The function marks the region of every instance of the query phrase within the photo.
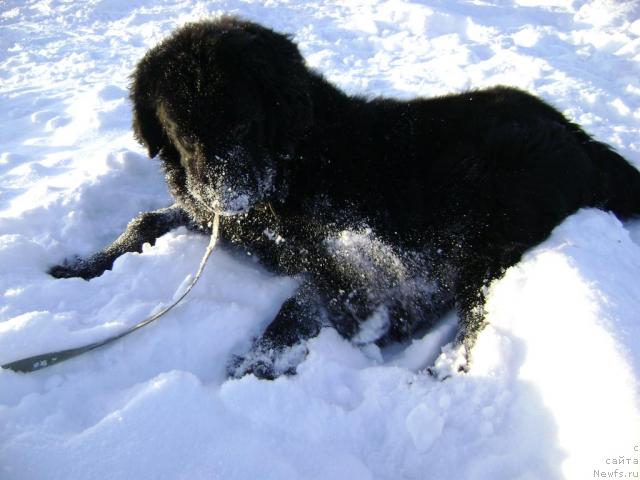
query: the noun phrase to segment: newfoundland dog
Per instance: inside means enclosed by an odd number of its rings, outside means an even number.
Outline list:
[[[273,273],[298,276],[301,284],[248,352],[229,361],[230,375],[240,376],[250,372],[266,379],[293,372],[305,354],[304,340],[316,336],[322,327],[330,326],[355,343],[375,342],[380,345],[403,340],[433,325],[447,311],[456,308],[460,325],[452,345],[456,360],[430,372],[440,378],[468,367],[470,349],[483,325],[484,288],[517,261],[525,251],[545,239],[556,225],[583,206],[610,210],[623,219],[640,212],[640,173],[607,145],[598,142],[544,101],[515,88],[499,87],[433,98],[418,98],[408,101],[348,96],[308,68],[291,38],[254,23],[226,16],[216,20],[187,24],[148,52],[138,64],[132,78],[133,130],[152,158],[159,155],[175,205],[139,215],[111,245],[87,259],[64,263],[49,270],[53,276],[92,278],[111,268],[115,259],[181,225],[206,231],[215,211],[222,215],[221,236],[230,245],[254,253]]]

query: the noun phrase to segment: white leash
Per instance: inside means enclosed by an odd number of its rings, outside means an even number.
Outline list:
[[[111,343],[155,321],[170,311],[183,300],[199,280],[207,262],[216,245],[218,239],[219,223],[219,213],[214,213],[212,225],[212,231],[209,243],[201,261],[195,276],[180,297],[167,307],[141,321],[135,325],[124,331],[106,339],[80,347],[42,354],[18,360],[2,365],[1,368],[26,373],[31,372],[45,368],[93,350]]]

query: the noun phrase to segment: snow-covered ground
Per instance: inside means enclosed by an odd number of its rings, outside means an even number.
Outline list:
[[[487,307],[490,326],[480,335],[471,372],[440,383],[421,372],[438,353],[453,315],[435,332],[393,351],[353,347],[328,329],[310,343],[310,353],[296,376],[263,382],[252,376],[228,381],[224,367],[233,352],[242,352],[296,285],[291,279],[275,277],[250,261],[216,250],[201,280],[186,301],[160,321],[114,345],[30,375],[0,370],[0,479],[454,479],[583,479],[624,474],[627,479],[640,477],[640,222],[621,223],[610,214],[589,209],[575,214],[490,288]],[[187,21],[231,12],[293,34],[309,64],[348,92],[401,97],[428,96],[500,83],[517,86],[539,94],[639,166],[640,160],[640,3],[630,0],[351,0],[223,0],[217,1],[3,0],[0,9],[0,363],[43,352],[85,344],[118,332],[170,301],[196,267],[208,239],[181,229],[170,233],[142,253],[120,257],[113,270],[91,281],[49,278],[45,268],[69,256],[93,252],[114,238],[137,212],[170,204],[157,162],[149,160],[131,136],[128,76],[143,53],[171,30]]]

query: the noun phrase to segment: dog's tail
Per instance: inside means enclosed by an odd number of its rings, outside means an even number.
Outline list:
[[[606,144],[594,140],[584,132],[580,130],[579,134],[581,142],[594,163],[596,168],[597,182],[594,194],[594,206],[612,212],[621,220],[640,215],[640,171]]]

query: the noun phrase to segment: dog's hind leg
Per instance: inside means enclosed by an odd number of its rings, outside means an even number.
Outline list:
[[[457,312],[458,322],[457,332],[454,340],[442,347],[441,352],[433,366],[427,368],[427,372],[438,380],[444,380],[460,372],[467,372],[470,366],[472,349],[480,333],[486,325],[484,305],[485,301],[483,282],[474,282],[465,285],[456,296],[455,308]]]
[[[81,277],[87,280],[99,276],[106,270],[111,269],[116,258],[127,252],[141,252],[143,244],[148,243],[154,244],[156,239],[173,229],[182,226],[193,226],[189,217],[179,206],[173,206],[149,212],[142,213],[131,221],[124,232],[112,243],[102,250],[85,259],[77,258],[52,267],[48,270],[49,274],[57,278]]]
[[[442,352],[433,366],[427,369],[430,374],[438,379],[443,380],[460,372],[468,372],[471,365],[473,348],[480,334],[487,324],[485,316],[485,304],[487,291],[492,282],[502,276],[507,268],[517,263],[528,245],[511,239],[501,239],[497,241],[492,235],[493,227],[486,230],[476,229],[476,237],[467,234],[467,242],[461,241],[455,257],[457,262],[456,273],[451,280],[451,284],[458,320],[456,336],[453,341],[442,348]]]

